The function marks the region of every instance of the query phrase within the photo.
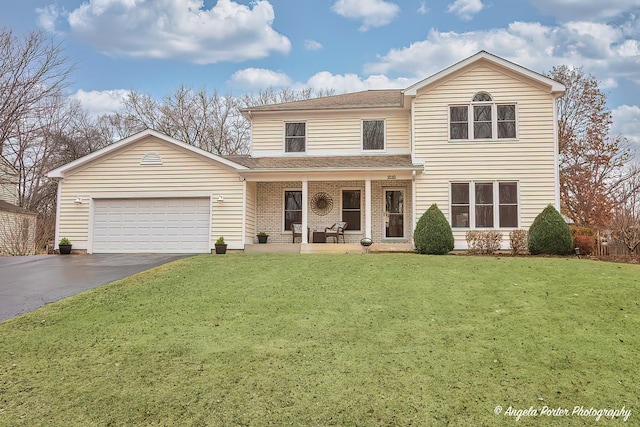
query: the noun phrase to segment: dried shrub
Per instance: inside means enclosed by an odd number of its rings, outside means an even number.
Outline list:
[[[509,233],[510,242],[511,250],[513,255],[518,255],[523,253],[527,250],[528,244],[528,233],[526,230],[518,229],[519,230],[514,230]]]
[[[503,234],[497,231],[485,231],[469,230],[466,234],[466,238],[470,254],[492,254],[499,250],[501,245]]]
[[[595,241],[594,237],[585,235],[576,235],[574,238],[574,246],[579,249],[579,254],[584,255],[590,255],[593,253],[595,246]]]

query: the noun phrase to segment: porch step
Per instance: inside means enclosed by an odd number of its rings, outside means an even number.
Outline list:
[[[244,253],[248,254],[261,253],[300,253],[301,243],[268,243],[266,244],[245,244]]]
[[[363,247],[359,244],[323,243],[316,244],[310,243],[311,244],[301,245],[300,253],[304,254],[327,253],[364,253],[365,251]]]

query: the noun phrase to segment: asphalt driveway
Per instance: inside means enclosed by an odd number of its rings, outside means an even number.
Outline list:
[[[0,257],[0,322],[35,309],[44,305],[137,273],[191,255],[179,254],[96,254],[92,255],[72,255],[66,256],[50,255],[15,257]]]

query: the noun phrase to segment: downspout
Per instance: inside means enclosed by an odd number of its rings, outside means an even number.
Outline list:
[[[558,125],[558,117],[557,96],[554,96],[553,101],[553,123],[554,145],[554,161],[555,199],[555,203],[556,209],[560,212],[561,210],[560,199],[559,156],[559,148]]]
[[[58,243],[60,239],[59,232],[60,219],[61,201],[61,187],[62,179],[58,179],[57,184],[57,190],[56,213],[55,231],[54,238],[54,250],[58,248]]]

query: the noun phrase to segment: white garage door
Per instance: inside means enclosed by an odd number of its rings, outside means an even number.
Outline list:
[[[138,252],[161,253],[206,253],[210,251],[210,198],[165,198],[161,199],[94,199],[93,234],[93,253],[129,253]]]

